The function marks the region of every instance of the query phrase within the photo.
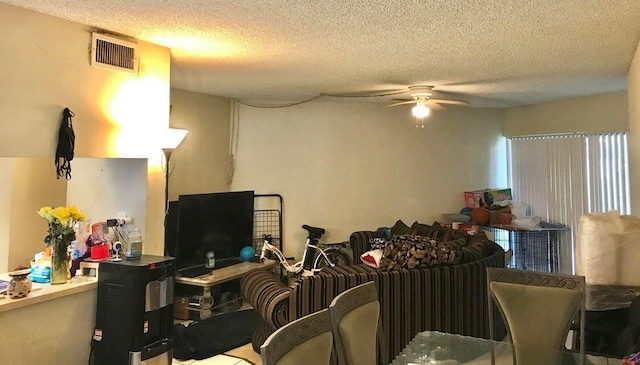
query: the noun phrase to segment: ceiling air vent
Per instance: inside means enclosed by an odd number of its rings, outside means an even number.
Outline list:
[[[137,44],[95,32],[92,34],[91,65],[95,67],[99,67],[135,73],[137,70],[137,65],[138,57],[136,45]]]

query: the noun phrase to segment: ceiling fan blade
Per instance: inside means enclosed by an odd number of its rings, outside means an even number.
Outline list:
[[[391,104],[387,105],[387,107],[391,107],[396,106],[410,104],[416,103],[416,101],[414,100],[406,100],[408,101],[404,101]]]
[[[404,94],[408,91],[405,87],[404,89],[388,89],[368,91],[354,92],[327,93],[323,93],[324,96],[349,98],[351,97],[356,98],[377,97],[381,97],[397,95]]]
[[[465,101],[461,100],[449,99],[429,99],[429,103],[430,102],[441,104],[445,104],[462,105],[469,105],[469,103]]]
[[[431,110],[436,111],[440,111],[445,109],[445,107],[439,104],[434,102],[435,103],[428,103],[428,106]]]

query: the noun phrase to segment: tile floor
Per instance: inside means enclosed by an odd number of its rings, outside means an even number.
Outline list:
[[[249,365],[253,364],[258,365],[262,364],[260,357],[260,355],[254,352],[251,344],[248,344],[229,351],[223,354],[217,355],[213,357],[201,360],[189,360],[179,361],[174,359],[172,363],[174,365]],[[243,359],[249,360],[247,362]]]

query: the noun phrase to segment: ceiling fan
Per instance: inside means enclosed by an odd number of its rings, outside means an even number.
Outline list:
[[[421,119],[427,117],[430,113],[431,109],[441,109],[440,104],[469,105],[467,101],[453,99],[431,98],[433,91],[433,87],[426,85],[416,85],[412,86],[409,86],[409,95],[413,98],[412,100],[404,99],[396,99],[398,102],[388,105],[388,107],[411,104],[415,104],[412,109],[412,114],[417,118]]]

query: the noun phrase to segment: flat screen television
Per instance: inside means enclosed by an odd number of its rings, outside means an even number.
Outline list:
[[[177,215],[176,242],[174,251],[177,270],[199,267],[203,267],[207,259],[207,252],[211,251],[215,252],[216,266],[222,266],[226,260],[233,261],[238,261],[243,247],[252,245],[254,206],[254,191],[180,195],[177,206]]]

